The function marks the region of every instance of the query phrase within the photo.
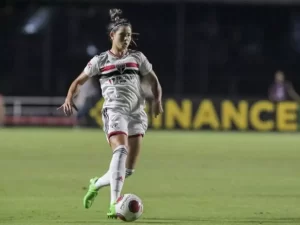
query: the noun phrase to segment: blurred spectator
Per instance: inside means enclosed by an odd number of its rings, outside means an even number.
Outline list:
[[[99,83],[96,79],[92,78],[90,78],[79,88],[79,92],[78,93],[74,100],[74,102],[78,110],[76,117],[77,121],[76,126],[82,126],[86,124],[86,119],[90,109],[92,108],[95,103],[96,102],[101,98],[100,94],[100,90]]]
[[[0,97],[0,127],[4,124],[5,112],[4,100],[1,94]]]
[[[288,81],[285,80],[285,76],[283,72],[281,71],[277,71],[275,74],[275,76],[273,84],[270,86],[269,91],[269,99],[274,102],[278,102],[288,100],[292,100],[300,102],[300,97],[294,89],[292,83]]]

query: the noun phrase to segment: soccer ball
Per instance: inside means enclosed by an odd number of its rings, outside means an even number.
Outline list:
[[[127,222],[131,222],[136,220],[142,215],[143,211],[143,205],[141,199],[137,196],[133,194],[125,194],[123,195],[122,195],[117,199],[115,207],[118,218],[122,220]]]

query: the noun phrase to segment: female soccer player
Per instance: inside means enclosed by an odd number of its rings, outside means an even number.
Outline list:
[[[131,175],[134,170],[135,165],[141,146],[142,138],[146,131],[148,123],[146,114],[144,110],[145,102],[145,98],[141,86],[141,81],[145,79],[150,83],[153,96],[152,111],[156,117],[163,112],[161,100],[162,96],[162,91],[161,86],[155,73],[152,68],[152,66],[142,52],[129,49],[128,48],[132,41],[132,27],[129,21],[125,18],[121,18],[122,11],[118,9],[110,9],[111,22],[108,27],[109,36],[112,43],[111,49],[92,58],[83,71],[72,83],[69,89],[64,104],[58,108],[63,109],[64,113],[68,116],[72,114],[72,98],[78,87],[91,77],[98,76],[101,86],[102,94],[105,101],[102,110],[102,118],[107,139],[113,151],[111,162],[107,173],[99,178],[91,178],[89,189],[83,200],[84,208],[90,208],[100,188],[106,186],[110,185],[111,193],[111,199],[109,211],[106,215],[110,218],[116,218],[115,203],[121,193],[125,177]]]

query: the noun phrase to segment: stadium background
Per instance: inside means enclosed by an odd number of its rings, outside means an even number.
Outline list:
[[[286,103],[282,106],[266,106],[268,99],[268,89],[277,70],[282,70],[297,90],[300,85],[300,65],[298,61],[300,50],[299,27],[300,22],[298,8],[292,1],[277,1],[277,4],[266,4],[261,1],[255,1],[250,4],[243,1],[230,1],[225,3],[198,1],[154,1],[136,2],[118,1],[114,2],[76,1],[72,4],[67,1],[43,1],[43,3],[32,4],[28,1],[17,1],[16,3],[8,4],[1,10],[2,17],[1,66],[2,71],[1,76],[0,91],[6,100],[6,125],[42,124],[55,125],[73,124],[74,120],[63,118],[55,109],[63,100],[70,83],[80,72],[93,55],[106,50],[110,45],[105,28],[109,22],[108,9],[117,6],[123,9],[124,13],[132,22],[134,30],[139,33],[138,49],[142,50],[152,63],[160,79],[164,92],[166,112],[160,125],[150,126],[155,128],[210,129],[227,130],[235,127],[245,119],[247,124],[240,129],[297,131],[298,127],[297,103],[293,102]],[[99,115],[95,115],[95,111],[87,108],[95,108],[100,97],[96,90],[79,116],[86,117],[84,126],[98,126]],[[201,104],[204,99],[211,101],[212,109],[206,113]],[[258,113],[252,113],[251,110],[256,101],[262,101],[257,107]],[[241,109],[238,104],[241,100],[248,101],[245,109]],[[184,106],[182,99],[191,100],[191,106]],[[224,100],[232,101],[225,108],[221,109]],[[217,117],[218,125],[212,125],[212,117]],[[203,115],[196,121],[198,108]],[[254,120],[262,120],[259,125],[252,124]],[[224,120],[229,120],[230,125],[224,125]],[[45,98],[27,98],[32,96]],[[270,120],[271,125],[264,122]],[[208,118],[202,117],[209,114]]]
[[[135,193],[143,199],[145,208],[142,218],[135,224],[226,225],[273,224],[288,225],[300,224],[300,209],[299,202],[300,190],[299,117],[298,102],[291,100],[275,103],[268,100],[268,91],[277,70],[282,70],[296,91],[300,92],[300,32],[300,1],[292,0],[172,0],[109,0],[105,1],[87,0],[69,1],[65,0],[8,1],[0,7],[0,56],[1,60],[0,89],[0,125],[2,109],[5,104],[4,126],[0,128],[0,225],[93,225],[98,224],[107,225],[120,224],[120,221],[110,221],[105,216],[109,201],[109,188],[101,190],[92,208],[86,211],[81,203],[91,177],[105,173],[111,158],[111,152],[101,128],[102,124],[100,115],[102,100],[93,80],[84,88],[86,95],[79,95],[76,101],[82,110],[73,117],[67,117],[55,109],[63,102],[70,83],[83,69],[92,56],[111,47],[105,29],[109,20],[108,11],[112,7],[122,8],[125,16],[131,20],[134,30],[139,33],[138,47],[151,61],[163,87],[165,113],[157,119],[149,118],[150,128],[144,139],[141,155],[134,175],[125,182],[123,193]]]

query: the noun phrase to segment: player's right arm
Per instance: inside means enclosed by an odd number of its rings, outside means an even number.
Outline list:
[[[69,116],[73,113],[73,109],[72,109],[74,105],[72,100],[74,95],[74,94],[78,92],[80,86],[84,84],[89,78],[98,74],[99,73],[99,69],[98,60],[99,62],[98,56],[96,56],[92,58],[83,71],[71,84],[68,91],[64,104],[63,104],[57,109],[63,109],[65,115]]]

